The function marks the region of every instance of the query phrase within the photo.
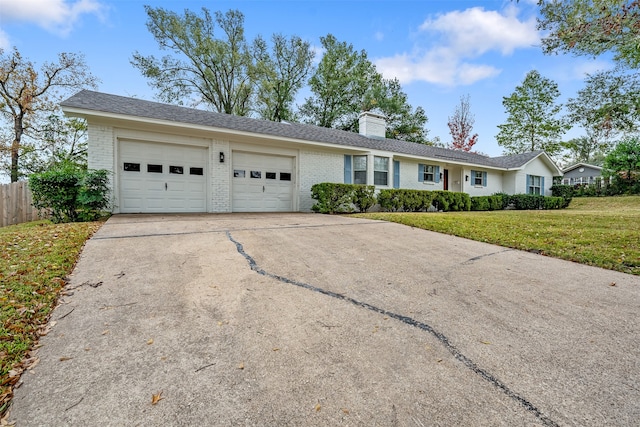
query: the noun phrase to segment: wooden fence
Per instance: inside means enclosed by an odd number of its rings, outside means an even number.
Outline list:
[[[39,219],[39,211],[32,206],[32,196],[26,180],[14,183],[0,185],[0,227],[27,222]]]

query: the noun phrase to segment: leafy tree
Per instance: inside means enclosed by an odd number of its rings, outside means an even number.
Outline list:
[[[569,52],[579,55],[585,55],[596,56],[606,52],[613,52],[615,60],[624,65],[636,68],[640,65],[640,49],[639,45],[640,33],[640,0],[539,0],[541,18],[538,21],[538,29],[549,33],[542,40],[543,49],[545,53]]]
[[[575,138],[561,144],[567,151],[565,159],[569,164],[582,163],[586,163],[596,165],[601,165],[604,159],[605,152],[608,148],[608,145],[603,145],[600,139],[596,137],[586,134],[588,135]]]
[[[307,76],[312,71],[312,62],[315,54],[308,42],[303,41],[300,37],[294,36],[288,39],[278,33],[272,36],[273,45],[271,54],[266,43],[260,36],[253,41],[253,53],[256,63],[257,88],[256,99],[256,110],[262,119],[274,121],[293,120],[294,113],[292,107],[296,93],[305,85]]]
[[[57,62],[43,64],[38,71],[32,62],[26,59],[14,48],[12,52],[7,54],[0,48],[0,114],[9,124],[12,128],[12,139],[10,148],[5,149],[10,152],[11,161],[10,166],[10,177],[12,182],[17,181],[21,175],[20,168],[20,158],[24,151],[23,142],[25,137],[37,138],[38,129],[37,124],[44,116],[48,116],[56,112],[61,98],[70,91],[96,86],[97,79],[89,72],[81,55],[70,53],[59,53]]]
[[[419,107],[414,110],[407,101],[407,97],[397,79],[385,80],[377,71],[374,64],[369,61],[364,50],[357,52],[352,45],[345,42],[340,42],[331,34],[320,39],[325,53],[309,83],[312,94],[298,110],[305,122],[320,126],[358,132],[358,116],[363,111],[377,110],[384,115],[387,123],[386,137],[422,143],[426,143],[428,131],[424,128],[428,118],[423,109]]]
[[[244,16],[240,11],[230,10],[225,14],[215,11],[215,20],[207,8],[202,8],[202,16],[185,9],[183,16],[159,7],[144,6],[148,16],[147,27],[161,49],[171,51],[179,57],[168,55],[161,58],[134,53],[131,62],[149,81],[150,86],[158,90],[157,97],[163,101],[182,105],[185,99],[189,99],[193,106],[204,103],[216,111],[243,116],[249,114],[253,83],[253,65],[251,53],[244,36]],[[216,24],[225,35],[225,39],[215,38]]]
[[[496,137],[498,144],[504,148],[506,154],[516,154],[538,150],[544,150],[551,156],[557,155],[561,149],[560,138],[567,128],[562,118],[558,117],[563,105],[555,103],[560,94],[556,83],[540,75],[538,71],[533,70],[527,74],[522,84],[508,97],[503,97],[503,104],[508,115],[506,123],[498,126],[499,132]]]
[[[476,143],[478,138],[478,133],[471,135],[471,134],[475,120],[474,116],[470,111],[470,107],[469,95],[460,98],[460,104],[456,107],[453,116],[448,117],[448,126],[452,137],[452,141],[449,147],[454,150],[465,151],[469,152]]]
[[[603,176],[616,176],[629,183],[637,181],[640,177],[640,140],[637,138],[632,138],[619,142],[616,146],[605,158],[603,168]]]
[[[570,98],[566,105],[569,111],[569,120],[571,124],[579,125],[593,135],[600,136],[604,139],[612,138],[621,133],[626,134],[636,132],[640,124],[640,73],[622,73],[619,69],[594,73],[588,76],[585,82],[585,87],[579,90],[576,98]]]
[[[365,51],[356,52],[352,45],[345,42],[340,42],[331,34],[321,38],[321,43],[325,53],[309,82],[312,94],[298,110],[303,117],[305,122],[319,126],[347,130],[354,130],[357,125],[357,117],[362,109],[365,96],[369,88],[380,84],[381,79],[374,66],[368,59]]]

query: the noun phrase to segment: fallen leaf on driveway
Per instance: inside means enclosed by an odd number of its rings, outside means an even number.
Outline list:
[[[64,362],[62,361],[67,361],[73,359],[72,357],[60,357],[59,361]]]
[[[109,330],[106,330],[102,332],[102,335],[105,335],[109,333]]]
[[[150,339],[147,341],[147,345],[149,345],[153,344],[154,340],[153,339]]]
[[[315,411],[317,412],[321,410],[321,405],[319,404],[318,403],[315,407]]]
[[[238,365],[238,369],[243,370],[244,368],[244,363],[242,362]]]
[[[163,391],[158,392],[160,393],[154,394],[152,395],[152,399],[151,403],[152,405],[156,405],[159,401],[163,399],[162,395]]]
[[[488,345],[492,344],[488,341],[479,341],[483,344]]]
[[[613,286],[611,287],[616,286],[616,282],[611,282],[609,286]]]

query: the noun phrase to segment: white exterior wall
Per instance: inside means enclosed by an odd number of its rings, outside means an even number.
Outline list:
[[[546,162],[539,157],[538,157],[526,165],[518,176],[516,183],[516,193],[527,193],[526,184],[526,175],[535,175],[544,177],[544,190],[543,195],[548,196],[552,195],[550,189],[553,184],[553,170],[549,168]]]
[[[229,141],[217,140],[213,140],[209,149],[210,179],[210,212],[231,212],[232,208],[231,203],[231,175],[232,159]],[[220,152],[224,153],[225,159],[224,163],[219,162]]]
[[[109,183],[110,203],[114,212],[117,207],[117,194],[115,190],[115,185],[117,178],[114,170],[115,166],[115,139],[113,131],[113,127],[90,123],[88,125],[88,138],[89,142],[87,151],[88,169],[104,169],[110,172],[109,177]]]
[[[444,170],[444,165],[438,163],[425,161],[421,162],[413,162],[404,160],[400,160],[400,188],[403,189],[428,190],[428,191],[443,190],[443,180],[437,183],[431,182],[419,182],[419,164],[427,164],[441,167],[440,168],[440,172]]]
[[[344,183],[344,155],[340,154],[301,150],[299,156],[299,172],[298,176],[299,184],[298,190],[299,198],[299,210],[308,213],[315,202],[311,197],[311,188],[314,184],[323,182]]]
[[[467,193],[471,196],[488,196],[498,192],[503,192],[503,172],[489,169],[484,169],[481,167],[476,167],[472,168],[467,166],[463,168],[463,176],[469,176],[469,180],[463,182],[463,191]],[[487,172],[487,186],[480,186],[474,185],[472,171],[478,171]]]

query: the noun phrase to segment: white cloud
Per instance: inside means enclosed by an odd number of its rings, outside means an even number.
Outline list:
[[[6,33],[1,29],[0,30],[0,49],[7,51],[10,47],[10,42],[8,37]]]
[[[81,15],[86,14],[94,14],[101,17],[106,7],[97,0],[79,0],[72,2],[65,0],[0,0],[0,9],[2,10],[1,19],[4,23],[14,21],[35,23],[37,25],[49,31],[65,36],[69,34]]]
[[[428,18],[419,28],[420,35],[428,36],[429,43],[425,46],[417,44],[413,53],[400,55],[390,58],[382,58],[376,61],[377,69],[388,78],[396,77],[403,83],[419,80],[450,86],[471,84],[477,81],[498,75],[502,71],[491,65],[473,62],[486,53],[496,52],[504,56],[512,54],[516,49],[533,47],[539,40],[534,15],[526,20],[518,19],[518,8],[509,5],[504,11],[487,11],[479,6],[461,11],[454,11]]]

